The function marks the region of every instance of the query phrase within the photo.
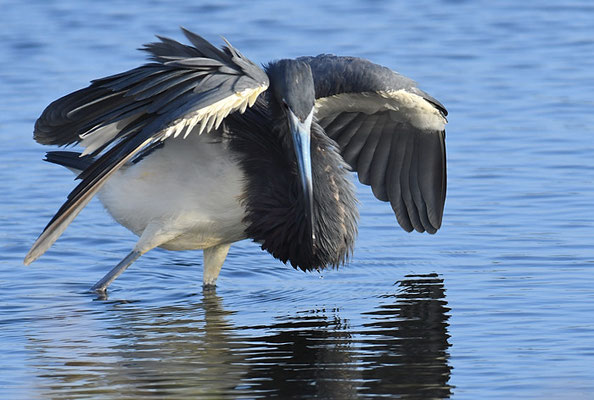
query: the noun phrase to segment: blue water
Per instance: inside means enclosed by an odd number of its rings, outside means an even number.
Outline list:
[[[498,2],[445,1],[389,2],[378,1],[228,2],[151,1],[143,4],[114,0],[96,2],[3,0],[0,25],[0,399],[69,398],[323,398],[590,399],[594,394],[594,6],[590,1]],[[107,301],[88,293],[87,289],[133,247],[136,237],[109,219],[97,201],[91,203],[50,251],[28,268],[20,262],[32,243],[74,185],[70,172],[41,161],[46,149],[32,141],[32,124],[49,102],[87,84],[89,80],[135,67],[145,60],[135,49],[158,34],[181,39],[180,24],[218,43],[222,34],[254,62],[326,52],[365,57],[409,76],[446,105],[450,113],[447,137],[449,183],[443,228],[435,235],[408,234],[398,228],[389,206],[374,199],[367,187],[359,187],[362,217],[356,253],[347,267],[308,275],[284,265],[248,241],[233,246],[214,293],[201,291],[201,252],[150,251],[112,285]]]

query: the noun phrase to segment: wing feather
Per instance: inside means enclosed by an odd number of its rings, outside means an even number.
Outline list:
[[[131,87],[136,84],[144,82],[151,82],[157,76],[165,74],[166,70],[162,68],[162,65],[157,63],[150,64],[145,64],[144,66],[138,67],[132,70],[113,75],[108,77],[96,79],[91,81],[91,84],[95,86],[100,87],[114,91],[119,91]]]
[[[302,61],[309,63],[312,69],[316,94],[316,118],[327,134],[339,144],[344,159],[357,173],[362,184],[371,185],[375,197],[383,201],[390,201],[399,223],[405,230],[434,233],[441,225],[445,200],[446,181],[445,138],[446,109],[439,101],[416,87],[415,82],[386,68],[358,58],[321,55],[316,57],[301,57]]]
[[[357,134],[357,132],[362,125],[366,117],[358,113],[344,113],[349,115],[351,123],[345,123],[343,127],[338,126],[333,128],[332,131],[334,133],[331,137],[338,143],[341,149],[345,149],[348,145],[353,137]],[[344,121],[340,121],[341,123]]]
[[[329,117],[324,120],[325,121],[326,131],[329,135],[337,140],[338,136],[343,134],[345,127],[353,122],[357,116],[357,113],[346,113],[338,113]],[[352,130],[352,134],[356,133]],[[350,140],[350,136],[346,141]],[[318,121],[321,123],[322,120]]]
[[[413,198],[410,182],[411,166],[413,157],[414,145],[414,137],[407,135],[402,135],[403,145],[405,150],[403,159],[403,163],[399,175],[399,179],[401,194],[403,200],[410,220],[414,229],[421,232],[423,231],[421,222],[418,213],[416,205]]]
[[[156,95],[176,85],[187,80],[200,78],[199,77],[205,73],[201,71],[192,73],[188,73],[188,71],[181,70],[177,71],[171,71],[166,74],[162,74],[147,81],[143,81],[129,87],[124,94],[124,97],[128,97],[133,96],[135,100],[139,101]]]
[[[200,132],[207,132],[218,126],[228,114],[238,111],[245,111],[268,86],[268,77],[264,71],[242,55],[227,42],[227,46],[220,50],[201,37],[182,28],[184,33],[193,46],[182,44],[171,39],[159,37],[160,42],[146,45],[143,49],[149,52],[154,62],[128,71],[92,81],[91,85],[55,101],[49,105],[36,122],[34,136],[39,143],[62,145],[78,143],[86,147],[84,154],[93,153],[97,159],[79,175],[81,181],[46,227],[25,258],[25,264],[32,262],[49,248],[113,173],[136,155],[172,135],[186,134],[195,126],[200,124]]]
[[[340,150],[345,161],[355,170],[360,171],[357,167],[359,157],[363,147],[365,146],[369,138],[372,134],[377,118],[375,115],[368,116],[360,115],[361,125],[355,130],[355,134],[351,135],[350,141]]]
[[[380,140],[371,162],[370,177],[370,183],[374,196],[380,200],[385,201],[389,201],[389,199],[386,188],[386,183],[387,179],[386,174],[390,161],[390,151],[393,138],[393,133],[384,126],[382,130]]]
[[[362,148],[361,148],[357,162],[357,171],[360,182],[366,185],[370,185],[370,174],[373,161],[377,148],[379,142],[382,135],[382,129],[384,122],[385,115],[379,113],[368,117],[368,120],[372,120],[372,125]]]
[[[446,190],[446,176],[445,143],[444,132],[440,132],[436,135],[422,135],[418,138],[421,142],[421,148],[423,152],[422,158],[424,161],[421,169],[419,167],[419,185],[424,199],[426,199],[428,216],[431,226],[436,230],[441,226],[442,212],[437,205],[444,203]]]
[[[403,135],[397,134],[392,137],[392,145],[390,149],[391,154],[389,167],[387,171],[387,177],[388,196],[392,207],[396,215],[397,220],[403,229],[410,233],[414,229],[403,198],[403,192],[401,184],[401,172],[405,166],[406,147],[404,143],[406,139]]]
[[[416,230],[420,232],[428,231],[430,233],[436,233],[431,231],[433,230],[427,215],[427,205],[422,195],[419,183],[419,171],[423,168],[420,164],[420,158],[422,150],[420,147],[420,139],[416,134],[412,139],[414,146],[413,150],[411,153],[411,164],[409,176],[409,184],[413,200],[412,206],[416,208],[420,221],[420,226],[416,227]]]

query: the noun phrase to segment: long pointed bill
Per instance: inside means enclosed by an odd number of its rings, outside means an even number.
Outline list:
[[[312,177],[310,143],[310,134],[313,115],[313,110],[303,122],[289,109],[288,114],[289,125],[293,139],[294,147],[298,165],[299,173],[305,201],[306,217],[309,220],[311,232],[312,244],[315,240],[314,228],[313,198]]]

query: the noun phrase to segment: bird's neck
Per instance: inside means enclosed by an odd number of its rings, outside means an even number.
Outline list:
[[[358,212],[354,186],[347,166],[342,159],[334,142],[326,136],[321,127],[314,122],[312,126],[311,148],[314,202],[314,231],[315,239],[312,243],[295,157],[290,142],[283,134],[279,125],[284,121],[273,118],[257,118],[262,127],[252,123],[249,134],[240,135],[231,139],[231,147],[239,154],[238,161],[244,170],[247,180],[243,201],[246,211],[247,236],[260,244],[275,257],[303,270],[321,269],[329,265],[337,266],[345,262],[352,250],[357,232]]]

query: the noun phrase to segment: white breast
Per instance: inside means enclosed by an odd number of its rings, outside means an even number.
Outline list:
[[[172,250],[201,249],[224,243],[231,243],[245,238],[243,218],[245,212],[240,202],[244,184],[244,175],[223,143],[213,141],[211,134],[197,135],[191,134],[186,139],[178,138],[168,138],[163,148],[156,150],[137,163],[121,169],[108,182],[99,194],[100,200],[115,220],[138,235],[142,233],[150,222],[154,227],[155,222],[167,233],[175,238],[160,246]]]

